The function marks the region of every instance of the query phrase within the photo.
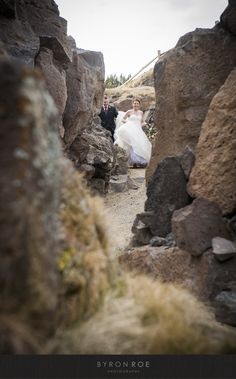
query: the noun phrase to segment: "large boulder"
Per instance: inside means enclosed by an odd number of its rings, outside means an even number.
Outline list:
[[[172,228],[178,247],[187,251],[195,256],[201,255],[205,251],[212,246],[212,239],[215,237],[219,237],[230,238],[230,234],[224,221],[220,210],[217,204],[211,202],[203,198],[196,198],[192,204],[185,207],[174,212],[171,222],[172,224]]]
[[[59,232],[58,217],[60,204],[61,184],[62,173],[60,167],[60,160],[62,156],[59,140],[55,130],[55,125],[57,118],[57,111],[53,101],[46,89],[42,76],[16,63],[0,60],[0,80],[1,138],[2,146],[0,150],[2,173],[0,180],[2,189],[0,197],[0,211],[1,265],[0,269],[1,293],[1,313],[14,314],[19,323],[26,323],[23,329],[35,329],[37,333],[31,332],[32,340],[37,340],[39,336],[43,341],[49,334],[54,332],[57,325],[58,287],[59,274],[56,268],[59,248]],[[21,336],[15,336],[16,340]]]
[[[149,227],[153,235],[164,237],[171,232],[171,218],[174,211],[187,205],[190,201],[189,195],[186,190],[186,178],[178,158],[176,157],[168,157],[161,162],[160,162],[147,188],[147,199],[145,205],[145,212],[153,212],[153,216],[149,221]]]
[[[235,38],[226,31],[218,26],[212,29],[198,29],[181,37],[175,48],[166,53],[159,59],[154,68],[154,74],[156,98],[156,116],[155,125],[158,130],[150,164],[147,170],[147,178],[149,181],[158,163],[166,157],[170,155],[176,155],[183,151],[186,145],[194,149],[198,141],[202,123],[206,116],[210,102],[236,64],[236,49]]]
[[[70,159],[75,163],[76,168],[80,170],[81,165],[83,171],[91,172],[88,167],[93,167],[92,175],[88,177],[88,181],[92,187],[100,193],[103,194],[107,193],[110,178],[114,163],[114,158],[113,143],[109,132],[99,125],[92,124],[90,128],[82,129],[73,142],[70,148],[69,155]],[[87,169],[84,169],[86,165]]]
[[[236,212],[236,185],[235,181],[236,175],[236,130],[235,126],[236,114],[236,97],[235,93],[236,79],[236,70],[233,70],[222,87],[212,100],[207,116],[202,126],[201,132],[196,151],[196,162],[192,171],[188,185],[188,190],[193,197],[203,197],[218,204],[224,214],[232,214]]]
[[[86,128],[95,115],[99,113],[102,105],[102,98],[104,91],[104,86],[105,68],[102,54],[99,52],[87,51],[74,47],[73,52],[73,62],[68,69],[66,74],[67,92],[68,96],[63,120],[65,131],[64,140],[68,150],[81,130]]]
[[[64,133],[64,129],[62,123],[62,116],[65,109],[67,94],[65,75],[65,70],[72,60],[72,54],[71,43],[67,35],[67,22],[59,16],[58,8],[55,2],[50,0],[46,0],[39,2],[32,0],[24,0],[16,2],[12,1],[10,2],[2,1],[1,7],[0,28],[0,38],[8,54],[15,59],[33,67],[36,66],[42,70],[50,93],[53,97],[59,112],[57,130],[58,128],[62,137]]]
[[[132,229],[134,236],[132,241],[133,245],[139,245],[148,244],[153,236],[166,237],[171,231],[171,219],[174,211],[181,208],[190,203],[191,199],[187,192],[186,187],[189,173],[191,169],[194,160],[194,156],[191,150],[187,147],[184,151],[183,154],[175,157],[168,157],[158,164],[154,174],[147,186],[147,199],[145,203],[145,211],[136,215]]]

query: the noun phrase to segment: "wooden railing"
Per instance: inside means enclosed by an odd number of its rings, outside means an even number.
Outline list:
[[[125,82],[120,86],[118,87],[120,88],[122,87],[133,80],[135,78],[147,67],[153,62],[157,59],[159,59],[161,55],[163,55],[159,49],[158,51],[158,55],[144,66],[134,75]]]

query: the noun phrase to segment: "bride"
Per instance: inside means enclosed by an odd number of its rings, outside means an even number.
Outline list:
[[[143,118],[143,113],[140,109],[140,100],[135,98],[132,104],[133,109],[129,110],[125,113],[120,111],[116,120],[116,128],[114,136],[115,140],[115,144],[124,149],[128,153],[129,157],[129,164],[134,166],[138,166],[145,167],[149,163],[151,156],[151,144],[146,135],[141,128],[145,124]]]

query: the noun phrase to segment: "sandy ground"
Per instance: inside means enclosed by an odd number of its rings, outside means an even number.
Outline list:
[[[132,234],[131,230],[136,214],[142,212],[144,209],[144,205],[146,197],[145,169],[129,169],[129,174],[138,186],[138,190],[131,189],[125,192],[117,193],[112,192],[108,194],[105,200],[105,205],[109,226],[108,224],[109,234],[111,237],[111,241],[115,251],[118,253],[124,250],[127,248],[132,237]]]

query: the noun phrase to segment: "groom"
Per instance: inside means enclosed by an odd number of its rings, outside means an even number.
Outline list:
[[[114,143],[114,133],[116,125],[115,124],[115,120],[118,115],[118,113],[115,107],[109,105],[109,100],[107,96],[104,96],[104,101],[103,106],[99,115],[99,116],[101,119],[101,125],[106,129],[110,131],[112,135],[112,139]]]

